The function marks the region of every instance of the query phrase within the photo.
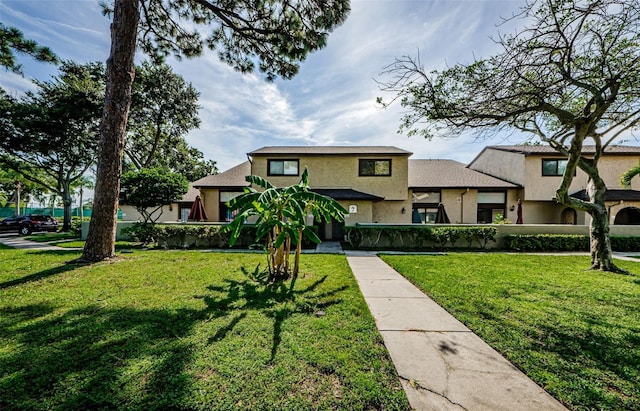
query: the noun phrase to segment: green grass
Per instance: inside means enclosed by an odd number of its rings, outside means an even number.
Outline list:
[[[217,409],[408,409],[408,404],[384,345],[343,256],[304,255],[300,275],[291,288],[291,282],[268,287],[242,271],[243,266],[250,272],[265,259],[263,255],[177,251],[132,251],[111,262],[85,266],[64,264],[80,255],[77,251],[0,250],[0,410],[89,409],[122,409],[133,410],[178,409],[200,410]]]
[[[622,275],[584,270],[590,265],[588,257],[487,254],[453,254],[444,256],[383,256],[384,260],[404,275],[554,396],[570,408],[577,410],[640,410],[640,277],[636,275]],[[640,272],[638,262],[616,261],[619,266],[635,273]]]
[[[79,239],[79,235],[69,232],[62,232],[50,233],[47,232],[43,233],[35,233],[30,235],[23,238],[30,241],[41,242],[49,242],[65,240],[72,239]]]
[[[79,240],[52,241],[53,242],[48,243],[56,246],[67,249],[80,249],[84,247],[86,241],[77,239]],[[136,249],[143,249],[142,244],[137,242],[123,241],[116,241],[115,246],[116,251],[120,251]]]

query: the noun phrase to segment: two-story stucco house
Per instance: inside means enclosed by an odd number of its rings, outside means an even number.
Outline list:
[[[352,146],[286,146],[284,147],[264,147],[248,153],[248,161],[220,174],[206,177],[193,183],[194,187],[199,188],[209,218],[213,221],[228,221],[233,218],[226,208],[225,203],[242,192],[242,186],[247,184],[243,177],[250,174],[262,176],[278,187],[298,183],[303,169],[308,168],[311,188],[318,193],[332,197],[342,203],[349,212],[345,224],[380,222],[389,223],[411,223],[411,202],[408,187],[408,159],[412,153],[395,147],[365,146],[356,147]],[[342,237],[342,225],[335,222],[324,222],[320,228],[320,235],[326,239]]]
[[[526,214],[526,222],[536,224],[589,224],[589,215],[555,203],[555,194],[561,182],[567,159],[548,146],[518,146],[488,146],[469,164],[468,168],[508,181],[522,187],[520,195]],[[608,188],[606,199],[611,224],[640,224],[640,179],[634,180],[630,191],[620,188],[620,176],[640,162],[640,147],[630,146],[610,146],[605,151],[598,164],[600,174]],[[586,199],[585,189],[589,178],[583,171],[578,169],[569,190],[570,195]],[[584,146],[583,155],[588,157],[593,155],[593,146]]]
[[[342,226],[364,223],[400,224],[433,223],[440,203],[444,205],[451,223],[464,224],[492,223],[500,215],[515,223],[517,219],[517,202],[521,200],[525,224],[589,224],[588,215],[557,204],[554,198],[567,160],[547,146],[488,146],[468,165],[451,160],[421,159],[410,159],[412,153],[396,147],[382,146],[280,146],[260,148],[247,154],[248,160],[220,174],[207,176],[190,184],[201,196],[210,222],[228,222],[234,218],[226,206],[227,201],[240,194],[246,185],[245,176],[252,174],[264,177],[278,187],[297,183],[305,167],[309,170],[311,189],[338,200],[349,212],[344,223],[324,222],[319,226],[322,239],[342,239]],[[640,163],[640,147],[618,146],[609,148],[600,160],[599,168],[608,186],[607,200],[612,224],[640,224],[640,179],[635,180],[631,190],[620,190],[619,181],[621,174]],[[584,196],[588,176],[578,170],[570,191],[573,196]],[[175,205],[167,217],[187,210],[187,203]],[[593,148],[585,147],[585,155],[589,155]],[[196,194],[190,191],[190,198]]]

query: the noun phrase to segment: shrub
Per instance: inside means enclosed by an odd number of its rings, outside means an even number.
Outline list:
[[[589,237],[584,235],[570,235],[548,234],[536,234],[534,235],[508,235],[504,237],[505,244],[505,248],[510,250],[525,251],[589,251]]]
[[[616,251],[640,251],[640,237],[636,236],[637,237],[611,237],[612,249]]]
[[[393,248],[445,248],[449,243],[451,247],[455,247],[457,240],[464,239],[467,243],[468,247],[472,249],[474,240],[479,244],[480,248],[485,249],[490,241],[495,241],[497,231],[495,227],[465,226],[433,226],[423,225],[401,226],[358,226],[345,227],[345,238],[353,248],[378,248],[382,247]]]
[[[228,248],[230,243],[230,233],[225,231],[223,225],[185,224],[151,224],[137,223],[132,226],[123,229],[123,233],[136,241],[142,242],[146,244],[155,244],[159,247],[164,248]],[[256,227],[252,225],[245,225],[242,229],[236,244],[239,248],[247,248],[255,246],[256,231]],[[312,242],[304,236],[303,241],[303,247],[307,248],[311,246]],[[317,227],[308,227],[313,230],[317,233]]]

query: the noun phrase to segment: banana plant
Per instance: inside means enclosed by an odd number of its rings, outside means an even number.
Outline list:
[[[299,183],[284,187],[276,187],[261,176],[251,175],[244,178],[252,185],[244,188],[244,193],[227,202],[228,209],[237,211],[236,217],[225,229],[231,232],[230,245],[233,246],[240,235],[243,225],[250,221],[255,221],[256,229],[256,243],[266,237],[266,249],[268,253],[269,276],[272,281],[288,278],[290,274],[297,275],[299,270],[299,262],[303,236],[307,236],[314,243],[322,242],[317,235],[306,223],[306,216],[311,213],[316,221],[329,221],[333,219],[343,222],[346,209],[335,199],[310,191],[308,171],[305,167]],[[295,243],[295,260],[292,270],[289,263],[291,248]]]

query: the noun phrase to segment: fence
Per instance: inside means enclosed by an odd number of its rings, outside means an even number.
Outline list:
[[[46,214],[61,218],[64,216],[64,208],[38,207],[21,207],[18,214]],[[0,218],[4,218],[12,216],[16,214],[15,207],[0,207]],[[82,215],[85,217],[91,217],[92,213],[92,209],[88,208],[84,208]],[[72,216],[80,217],[80,207],[72,208]],[[118,210],[118,219],[122,219],[122,214],[121,210]]]

